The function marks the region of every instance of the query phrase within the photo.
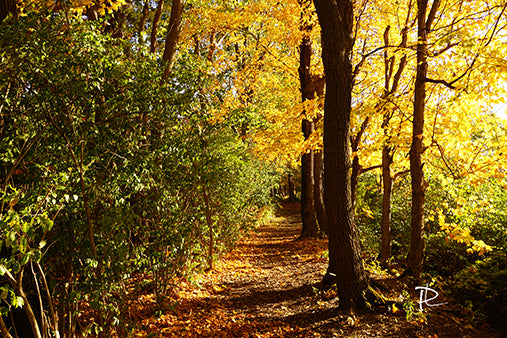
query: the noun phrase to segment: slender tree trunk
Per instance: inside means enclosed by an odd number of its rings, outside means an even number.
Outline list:
[[[24,268],[23,266],[15,278],[9,270],[2,265],[5,271],[5,279],[14,290],[16,296],[21,297],[23,301],[23,309],[27,317],[28,321],[27,325],[31,328],[34,337],[38,338],[42,338],[41,332],[39,326],[36,316],[28,299],[23,289],[23,280]],[[3,320],[0,324],[0,332],[5,333],[6,329],[7,329]],[[9,337],[9,333],[4,336]]]
[[[392,157],[391,152],[391,147],[387,144],[383,146],[382,155],[382,179],[383,189],[382,210],[381,233],[381,241],[380,260],[381,264],[385,266],[388,260],[391,256],[391,204],[393,180],[391,172]]]
[[[382,180],[383,190],[382,209],[381,232],[381,240],[380,259],[381,265],[388,266],[388,261],[391,256],[391,210],[392,188],[394,180],[391,171],[391,167],[393,160],[394,147],[391,143],[391,137],[389,131],[389,126],[392,115],[389,109],[382,105],[383,117],[382,128],[385,136],[382,151]],[[397,90],[401,76],[405,68],[407,61],[406,55],[403,55],[398,65],[398,70],[392,79],[395,60],[394,56],[389,57],[388,51],[387,47],[390,45],[389,40],[389,34],[390,26],[387,26],[384,32],[384,44],[386,48],[384,52],[385,78],[384,94],[383,95],[384,102],[389,102],[392,96]],[[411,16],[411,7],[410,5],[405,23],[405,27],[402,31],[401,36],[402,40],[400,46],[405,49],[407,41],[407,36],[409,20]],[[391,79],[393,80],[391,86]]]
[[[427,16],[428,0],[417,0],[418,10],[417,14],[418,30],[417,61],[416,77],[414,95],[414,107],[413,126],[412,143],[410,151],[410,169],[412,181],[411,233],[410,247],[407,259],[407,268],[404,274],[412,276],[415,282],[419,281],[423,266],[424,250],[425,245],[423,237],[424,227],[424,215],[425,185],[422,159],[423,147],[424,119],[426,91],[425,85],[427,76],[427,34],[430,29],[441,0],[434,0],[429,14]]]
[[[295,201],[296,196],[295,195],[295,190],[293,180],[292,182],[293,175],[289,173],[287,179],[288,198],[289,201],[291,202]]]
[[[319,229],[328,235],[328,222],[324,204],[324,199],[323,195],[324,191],[323,178],[324,171],[323,164],[323,152],[320,150],[314,152],[314,182],[315,180],[314,189],[314,196],[316,216],[318,221]]]
[[[173,0],[172,4],[171,13],[168,30],[165,42],[165,47],[162,60],[165,64],[165,68],[163,76],[163,79],[167,79],[171,71],[173,65],[180,33],[181,27],[182,16],[184,4],[184,0]]]
[[[156,39],[158,27],[158,24],[160,20],[164,4],[164,0],[159,0],[155,14],[153,19],[152,28],[150,36],[150,52],[153,53],[156,51],[157,43]]]
[[[352,73],[351,54],[353,43],[353,5],[351,0],[314,0],[322,32],[323,61],[326,77],[326,90],[324,112],[324,200],[329,223],[329,270],[335,273],[341,309],[349,309],[363,303],[362,292],[368,288],[368,278],[360,254],[360,247],[352,207],[351,197],[349,140],[352,87],[353,78]]]
[[[299,238],[315,237],[318,233],[318,228],[316,216],[314,194],[314,152],[311,150],[302,154],[301,167],[301,212],[303,229]],[[307,8],[302,8],[301,21],[301,29],[304,34],[300,46],[300,62],[298,70],[300,82],[300,87],[302,98],[302,102],[315,98],[315,93],[310,69],[312,50],[310,34],[312,30],[312,25],[306,22],[306,13]],[[302,122],[302,131],[306,141],[314,131],[314,124],[312,120],[308,119],[304,116]]]
[[[143,7],[142,14],[138,26],[138,32],[140,37],[142,35],[140,34],[144,31],[147,18],[149,13],[150,5],[150,1],[148,0],[146,0]]]
[[[318,227],[316,215],[314,195],[314,151],[310,151],[302,155],[301,174],[301,212],[303,228],[299,238],[308,238],[317,236],[318,232]],[[308,129],[312,130],[314,128],[306,126],[308,131]],[[311,122],[307,121],[307,124],[314,124]]]
[[[0,333],[2,333],[2,337],[7,338],[13,338],[13,337],[9,332],[7,327],[4,321],[2,316],[0,316]]]
[[[369,117],[367,116],[363,121],[361,125],[360,129],[355,136],[356,137],[351,137],[350,144],[351,142],[351,148],[353,155],[352,163],[351,180],[351,200],[353,212],[355,212],[356,198],[356,194],[358,182],[359,177],[362,172],[362,167],[359,160],[358,154],[359,148],[361,141],[362,136],[364,133],[369,123]]]

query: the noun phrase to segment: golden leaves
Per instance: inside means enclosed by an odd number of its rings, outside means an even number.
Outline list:
[[[438,222],[440,226],[440,230],[445,232],[447,235],[446,239],[462,243],[468,246],[467,252],[471,253],[475,252],[482,256],[485,252],[489,252],[493,250],[491,246],[487,245],[484,241],[480,240],[476,240],[471,234],[469,230],[458,225],[454,223],[447,223],[444,216],[442,211],[439,209],[438,216]]]
[[[20,0],[17,4],[21,14],[23,14],[32,11],[51,10],[55,11],[64,10],[68,10],[78,16],[82,15],[88,7],[96,6],[97,14],[102,15],[107,13],[111,13],[117,10],[122,6],[126,4],[126,0],[112,0],[108,1],[104,0],[99,1],[89,0],[73,0],[69,1],[47,0],[36,1],[34,0]]]

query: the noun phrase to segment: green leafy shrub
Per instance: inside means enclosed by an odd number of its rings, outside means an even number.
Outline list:
[[[368,172],[359,176],[356,198],[356,217],[362,246],[366,250],[375,253],[379,253],[380,243],[380,227],[382,215],[382,198],[381,185],[379,184],[378,177],[374,172]]]
[[[501,330],[507,329],[505,319],[507,315],[507,253],[503,250],[498,250],[488,255],[488,257],[477,261],[473,264],[460,271],[448,284],[449,291],[453,298],[461,304],[470,304],[475,315],[480,318],[482,313],[491,325]]]
[[[19,273],[19,266],[37,262],[46,273],[61,324],[60,334],[72,335],[77,327],[64,324],[79,321],[79,326],[87,332],[106,333],[121,327],[128,331],[128,306],[142,290],[131,290],[130,279],[147,275],[152,281],[148,286],[161,298],[170,286],[174,277],[196,268],[207,268],[219,252],[228,249],[255,218],[257,211],[269,202],[269,189],[272,184],[271,170],[250,154],[248,146],[227,124],[213,124],[208,112],[214,104],[213,98],[201,94],[207,80],[205,66],[189,55],[176,61],[171,81],[162,81],[162,67],[154,56],[100,33],[96,23],[70,20],[53,13],[48,16],[42,14],[25,16],[9,26],[2,25],[0,31],[0,91],[5,99],[2,105],[2,127],[0,131],[0,185],[5,192],[12,186],[20,197],[12,209],[2,209],[2,229],[9,240],[8,246],[19,248],[2,261],[3,273]],[[41,231],[14,233],[4,224],[11,224],[13,216],[42,225],[42,216],[52,221],[52,227],[43,230],[46,251],[26,255],[39,244]],[[78,311],[92,311],[93,322],[78,317]]]

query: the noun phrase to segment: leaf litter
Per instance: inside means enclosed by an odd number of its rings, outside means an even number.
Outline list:
[[[403,311],[394,306],[394,310],[351,314],[338,311],[339,302],[333,289],[323,290],[321,280],[327,266],[327,239],[311,239],[297,240],[301,230],[301,222],[298,203],[285,203],[277,214],[269,223],[251,231],[242,239],[234,250],[222,258],[211,271],[198,274],[191,283],[182,279],[161,307],[153,294],[145,294],[134,303],[131,311],[137,326],[133,337],[361,337],[495,337],[494,333],[482,328],[473,328],[465,318],[457,319],[457,308],[430,308],[422,317],[409,321]],[[407,286],[390,276],[371,275],[384,286],[383,295],[387,298],[395,298]]]

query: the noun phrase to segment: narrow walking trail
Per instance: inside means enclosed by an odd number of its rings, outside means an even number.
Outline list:
[[[146,295],[140,298],[137,305],[139,322],[135,337],[434,337],[479,337],[483,335],[461,323],[451,320],[451,316],[444,312],[434,312],[431,320],[407,322],[403,313],[370,313],[351,316],[337,311],[338,303],[335,291],[323,292],[320,288],[320,281],[326,268],[327,241],[318,239],[296,240],[302,228],[298,204],[284,204],[282,208],[270,222],[250,232],[233,251],[217,262],[213,270],[197,276],[192,284],[183,282],[175,288],[173,297],[162,307],[156,307],[153,295]]]

